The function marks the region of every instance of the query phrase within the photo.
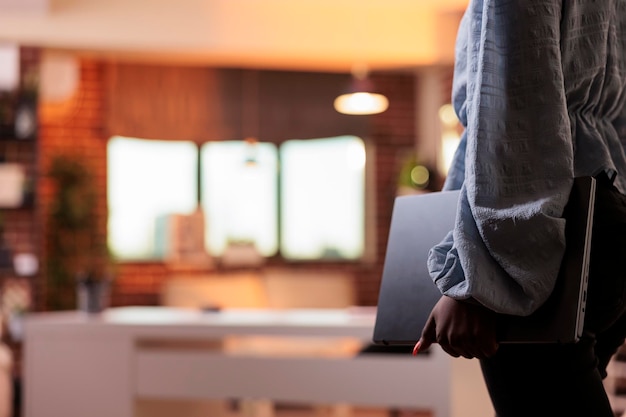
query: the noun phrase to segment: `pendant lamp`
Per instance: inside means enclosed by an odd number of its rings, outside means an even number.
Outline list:
[[[334,101],[334,107],[339,113],[353,115],[368,115],[381,113],[387,110],[389,104],[388,100],[384,95],[374,92],[374,86],[372,82],[368,77],[367,70],[363,69],[357,71],[353,71],[352,81],[347,92],[337,97]]]

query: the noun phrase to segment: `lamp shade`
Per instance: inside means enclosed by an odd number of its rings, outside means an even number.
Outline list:
[[[383,95],[375,92],[371,81],[365,76],[363,77],[354,77],[348,92],[337,97],[334,101],[334,109],[340,113],[354,115],[367,115],[381,113],[387,110],[389,103],[387,98]]]

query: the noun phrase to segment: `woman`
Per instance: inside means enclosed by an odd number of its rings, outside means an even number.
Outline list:
[[[602,381],[606,374],[606,364],[626,338],[626,157],[623,147],[626,140],[626,0],[470,0],[458,32],[452,103],[465,129],[444,189],[461,189],[456,227],[429,255],[429,269],[443,296],[433,310],[415,350],[437,343],[450,355],[479,359],[497,417],[554,415],[614,417]],[[524,316],[531,314],[548,298],[554,285],[565,248],[563,211],[575,176],[596,176],[598,185],[592,245],[589,291],[584,337],[577,344],[521,345],[499,345],[496,338],[496,315],[502,313]]]

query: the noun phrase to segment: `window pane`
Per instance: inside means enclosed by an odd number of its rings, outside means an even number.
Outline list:
[[[252,242],[263,256],[271,256],[277,253],[277,153],[275,145],[268,143],[237,141],[226,141],[222,142],[207,142],[201,149],[201,164],[202,202],[205,213],[207,246],[210,255],[221,256],[229,242]]]
[[[108,233],[109,245],[114,255],[120,259],[150,259],[162,257],[162,252],[168,238],[161,227],[169,214],[190,214],[197,206],[197,147],[193,142],[146,140],[121,137],[117,136],[109,139],[107,151],[108,177],[108,198],[109,212]]]
[[[365,176],[365,148],[362,139],[352,136],[310,140],[293,140],[285,142],[280,148],[281,168],[281,189],[282,193],[281,210],[281,252],[284,257],[294,259],[355,259],[361,257],[364,249],[364,198]]]

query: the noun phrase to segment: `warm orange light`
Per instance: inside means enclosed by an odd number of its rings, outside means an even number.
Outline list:
[[[378,114],[387,110],[389,103],[387,98],[383,95],[375,93],[363,92],[357,92],[338,96],[334,101],[334,108],[339,112],[344,114],[359,115]]]
[[[354,64],[352,72],[353,78],[348,92],[337,97],[334,101],[334,109],[340,113],[352,115],[366,115],[382,113],[389,107],[389,101],[384,95],[374,92],[374,85],[368,77],[368,72],[366,64]]]

